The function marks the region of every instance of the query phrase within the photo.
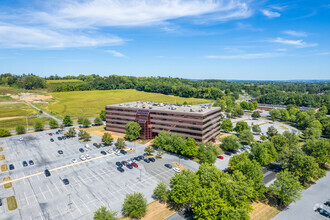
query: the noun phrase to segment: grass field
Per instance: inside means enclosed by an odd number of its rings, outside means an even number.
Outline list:
[[[66,80],[47,80],[46,83],[49,84],[56,84],[65,83],[69,83],[82,82],[82,80],[74,79],[70,79]]]
[[[26,118],[24,117],[20,118],[17,118],[5,120],[0,120],[0,127],[6,129],[15,129],[17,125],[22,125],[26,126]],[[49,120],[49,118],[45,117],[28,117],[28,126],[31,127],[33,126],[36,121],[37,120],[39,119],[43,121],[45,126]]]
[[[151,93],[133,90],[99,90],[95,91],[82,91],[64,92],[50,93],[56,101],[54,102],[50,102],[49,105],[41,104],[37,104],[37,106],[54,115],[62,119],[65,115],[69,115],[76,119],[81,114],[88,118],[97,117],[101,110],[105,109],[105,105],[136,101],[148,101],[162,103],[180,103],[187,102],[193,104],[198,104],[210,102],[210,100],[190,98],[184,98],[170,95],[166,95],[155,93]]]
[[[0,86],[0,95],[13,94],[19,94],[17,93],[21,92],[21,90],[10,87],[2,86]]]
[[[7,198],[7,206],[9,211],[11,211],[17,209],[18,205],[17,204],[16,198],[15,196],[11,196]]]
[[[271,206],[264,203],[258,202],[254,202],[252,205],[253,210],[250,214],[250,218],[254,220],[269,220],[274,218],[274,217],[281,211],[276,208]]]
[[[27,116],[35,114],[39,114],[39,112],[37,110],[30,106],[25,103],[18,103],[16,104],[0,104],[0,118],[3,117],[8,117],[23,116]]]
[[[13,101],[15,100],[9,96],[7,96],[1,95],[0,98],[0,102],[4,102]]]

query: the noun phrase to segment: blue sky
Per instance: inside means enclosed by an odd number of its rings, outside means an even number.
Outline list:
[[[272,0],[156,0],[63,0],[59,1],[41,0],[0,0],[0,73],[10,72],[15,74],[34,73],[43,76],[58,74],[63,75],[94,74],[107,75],[112,74],[142,76],[167,76],[197,79],[236,79],[249,80],[330,79],[330,0],[290,0],[286,1]]]

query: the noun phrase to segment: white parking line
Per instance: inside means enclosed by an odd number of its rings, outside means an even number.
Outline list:
[[[25,197],[25,199],[29,207],[29,203],[26,195],[25,192],[23,192]]]
[[[40,187],[39,185],[38,187],[40,191],[40,192],[46,201],[46,198],[43,192]]]

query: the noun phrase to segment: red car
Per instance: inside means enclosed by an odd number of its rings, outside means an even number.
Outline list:
[[[224,159],[224,157],[220,155],[218,156],[217,157],[217,158],[222,159]]]
[[[138,166],[138,164],[137,164],[133,162],[132,161],[131,165],[137,168]]]

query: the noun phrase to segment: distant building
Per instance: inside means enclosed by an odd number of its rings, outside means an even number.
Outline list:
[[[176,134],[182,135],[193,138],[198,142],[206,142],[218,135],[220,130],[221,110],[219,107],[212,107],[211,104],[193,105],[180,105],[145,102],[133,102],[129,103],[110,105],[105,106],[106,114],[106,130],[111,131],[124,133],[126,124],[131,121],[135,121],[139,123],[142,129],[140,138],[145,139],[150,139],[154,137],[163,130]]]

